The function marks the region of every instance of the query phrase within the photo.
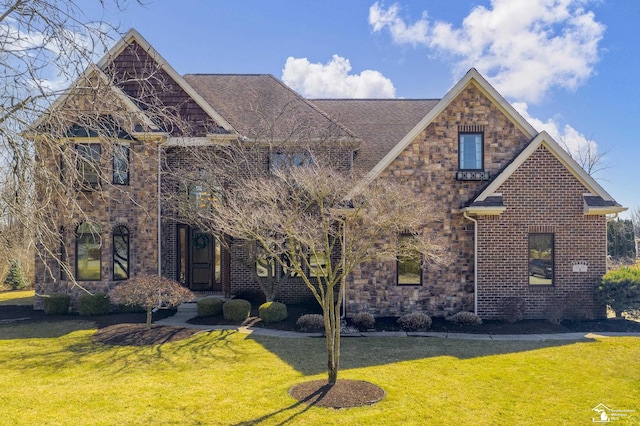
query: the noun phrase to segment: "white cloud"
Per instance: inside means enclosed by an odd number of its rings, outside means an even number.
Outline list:
[[[399,14],[399,6],[395,4],[386,9],[377,1],[369,9],[369,22],[374,32],[388,29],[394,42],[401,44],[421,44],[433,50],[455,58],[454,71],[457,77],[473,66],[490,80],[504,96],[528,102],[539,102],[550,89],[556,87],[574,89],[586,81],[594,73],[593,69],[598,60],[598,44],[603,37],[605,26],[595,20],[594,13],[583,8],[590,0],[492,0],[489,9],[478,5],[464,19],[458,28],[451,23],[442,21],[430,22],[425,12],[414,24],[407,24]]]
[[[545,121],[532,117],[528,111],[528,105],[523,102],[514,102],[512,105],[536,130],[540,131],[545,130],[564,148],[569,152],[574,159],[584,167],[589,165],[584,163],[590,160],[584,156],[589,156],[593,160],[599,156],[598,147],[595,141],[590,139],[571,126],[567,124],[563,126],[553,119],[549,119]],[[605,166],[601,163],[600,166]]]
[[[369,19],[369,23],[372,27],[374,31],[379,31],[386,27],[391,33],[394,41],[401,44],[405,43],[418,44],[428,44],[427,32],[428,28],[428,22],[426,14],[419,20],[413,24],[408,26],[402,19],[398,17],[399,6],[396,3],[384,11],[377,2],[370,8]]]
[[[286,62],[282,74],[282,79],[284,83],[305,97],[314,98],[395,98],[395,88],[391,80],[385,77],[379,71],[367,70],[363,71],[359,74],[350,74],[352,68],[349,60],[334,54],[332,58],[327,64],[312,63],[306,58],[299,58],[289,57]]]

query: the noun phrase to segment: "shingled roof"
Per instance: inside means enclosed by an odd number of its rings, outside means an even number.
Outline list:
[[[324,140],[329,142],[347,139],[355,140],[355,136],[349,132],[340,124],[332,120],[324,113],[271,75],[263,74],[189,74],[182,77],[187,83],[221,115],[230,123],[241,136],[260,141],[273,142],[284,142],[300,140]]]
[[[357,156],[354,162],[354,167],[360,171],[367,172],[373,168],[390,150],[394,148],[405,135],[437,104],[439,100],[399,99],[316,99],[310,101],[324,111],[332,118],[344,125],[362,140]]]

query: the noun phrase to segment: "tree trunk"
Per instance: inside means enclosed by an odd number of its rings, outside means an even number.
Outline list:
[[[336,383],[339,369],[340,347],[340,314],[337,312],[334,300],[333,288],[330,287],[325,295],[326,299],[323,307],[323,312],[325,320],[325,326],[327,353],[328,384],[333,385]]]
[[[151,329],[152,317],[152,309],[151,307],[147,307],[146,318],[146,329]]]

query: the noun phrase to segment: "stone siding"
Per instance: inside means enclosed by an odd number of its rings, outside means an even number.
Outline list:
[[[474,85],[468,85],[445,109],[381,174],[380,179],[394,179],[414,188],[417,193],[425,194],[433,204],[433,216],[426,221],[436,224],[433,230],[446,238],[451,260],[449,265],[428,267],[423,273],[423,286],[398,286],[396,280],[396,259],[383,259],[360,267],[349,281],[347,308],[348,315],[364,311],[380,316],[399,315],[410,312],[424,312],[433,316],[446,316],[462,310],[473,310],[474,293],[473,236],[473,224],[464,218],[460,209],[486,186],[486,181],[459,181],[456,176],[458,169],[458,133],[470,129],[479,129],[484,135],[484,169],[494,176],[530,142],[520,129]]]

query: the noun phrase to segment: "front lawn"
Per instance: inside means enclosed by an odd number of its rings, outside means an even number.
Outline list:
[[[0,291],[0,306],[5,305],[33,305],[34,294],[34,290],[10,290],[8,291]]]
[[[324,338],[289,339],[246,335],[231,331],[204,332],[188,339],[163,345],[116,347],[95,343],[92,339],[95,329],[92,322],[71,320],[52,323],[0,325],[0,418],[6,424],[114,424],[246,425],[255,424],[369,424],[373,425],[438,424],[508,425],[519,424],[586,424],[599,417],[592,409],[600,403],[617,410],[636,410],[634,422],[638,423],[640,411],[640,338],[606,338],[573,342],[538,342],[470,341],[412,337],[398,338],[343,338],[341,378],[369,381],[383,388],[388,396],[375,405],[341,410],[310,407],[299,403],[287,394],[288,389],[299,382],[324,378]]]

